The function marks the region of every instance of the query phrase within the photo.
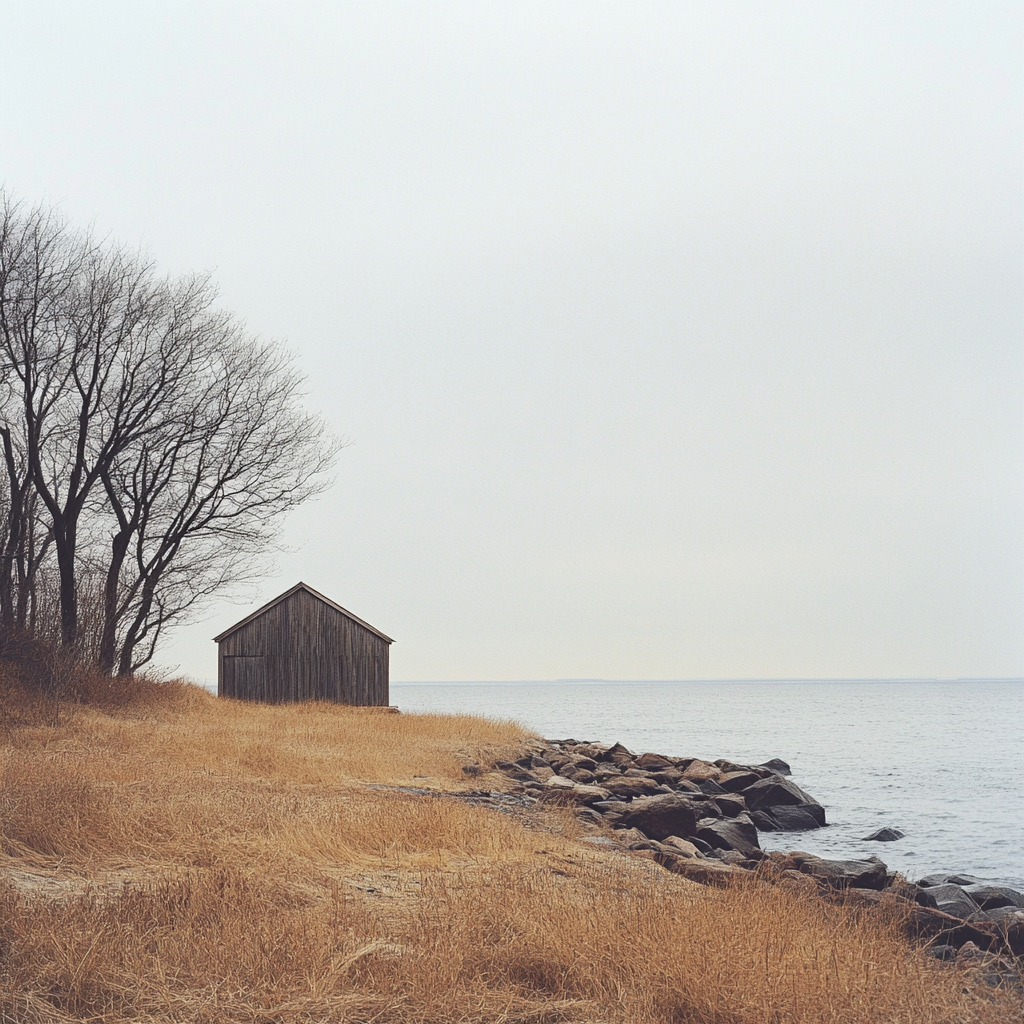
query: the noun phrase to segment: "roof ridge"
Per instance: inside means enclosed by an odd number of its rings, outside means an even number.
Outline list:
[[[395,641],[367,622],[324,595],[303,581],[299,582],[284,592],[258,608],[212,639],[218,643],[236,631],[240,628],[301,590],[306,592],[370,631],[390,644]]]

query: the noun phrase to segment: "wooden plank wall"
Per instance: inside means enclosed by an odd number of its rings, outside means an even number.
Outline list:
[[[361,706],[381,706],[389,704],[389,644],[373,632],[301,589],[223,639],[218,646],[218,693],[223,696],[274,703],[310,700],[325,700]]]

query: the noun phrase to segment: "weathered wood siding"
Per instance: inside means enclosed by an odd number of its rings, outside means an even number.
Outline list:
[[[389,704],[389,644],[380,636],[302,589],[245,623],[218,643],[218,695],[271,703],[322,700],[361,706],[381,706]]]

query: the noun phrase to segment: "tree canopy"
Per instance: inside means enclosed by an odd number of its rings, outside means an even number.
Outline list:
[[[0,623],[5,629],[51,638],[110,672],[129,674],[149,661],[166,629],[196,613],[216,591],[252,580],[266,571],[285,513],[324,488],[339,446],[320,417],[302,407],[303,379],[283,346],[259,340],[233,315],[217,307],[215,287],[208,276],[162,277],[148,258],[72,227],[57,211],[42,205],[30,207],[0,192]]]

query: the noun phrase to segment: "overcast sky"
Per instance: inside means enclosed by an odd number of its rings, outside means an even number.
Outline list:
[[[393,637],[392,679],[627,678],[1024,675],[1024,345],[1022,341],[1022,145],[1024,6],[1018,3],[560,2],[16,2],[0,1],[0,180],[16,197],[58,203],[72,220],[147,249],[170,271],[212,270],[226,305],[263,336],[286,339],[310,381],[308,402],[353,444],[342,452],[334,488],[290,519],[280,573],[241,604],[220,603],[164,647],[161,660],[203,680],[216,677],[214,635],[301,578]]]

